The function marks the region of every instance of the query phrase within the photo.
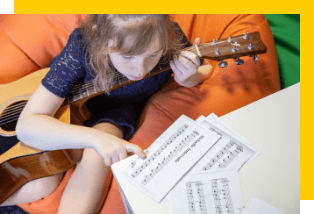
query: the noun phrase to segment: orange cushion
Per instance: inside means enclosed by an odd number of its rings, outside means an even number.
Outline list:
[[[79,23],[84,19],[86,15],[76,15],[72,14],[68,15],[15,15],[0,15],[0,39],[1,43],[0,48],[0,83],[7,83],[18,79],[32,72],[42,68],[46,68],[52,59],[61,52],[67,41],[70,34]]]
[[[213,75],[201,85],[193,88],[184,88],[175,83],[173,79],[159,92],[152,97],[148,103],[140,119],[137,131],[130,140],[131,143],[135,143],[145,149],[179,117],[184,114],[194,119],[201,115],[208,115],[213,112],[219,116],[223,115],[234,110],[270,94],[280,90],[278,64],[274,40],[267,21],[263,15],[184,15],[173,15],[173,19],[178,22],[191,42],[197,37],[201,37],[202,43],[216,39],[224,38],[241,34],[245,32],[260,31],[262,39],[268,49],[267,53],[259,56],[259,62],[255,65],[250,57],[243,57],[244,65],[239,66],[234,64],[233,60],[228,60],[229,66],[223,69],[219,67],[216,62],[210,61],[214,68]],[[51,211],[56,209],[58,205],[67,180],[72,171],[68,171],[64,179],[55,192],[40,201],[21,205],[22,208],[31,213],[56,213]],[[103,208],[102,207],[101,214],[109,213],[116,214],[125,213],[124,207],[122,201],[116,181],[114,180]],[[49,198],[53,194],[60,196],[53,204]],[[35,212],[33,209],[41,206],[41,212]]]
[[[40,69],[25,53],[15,44],[3,30],[4,29],[0,28],[0,39],[1,43],[0,48],[0,84],[4,84],[7,83],[12,82],[39,69]]]

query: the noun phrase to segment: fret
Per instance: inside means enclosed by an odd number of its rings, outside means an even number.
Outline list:
[[[86,96],[83,98],[88,97],[90,96],[89,91],[89,90],[86,85],[87,84],[84,84],[86,92],[84,92],[84,96]]]
[[[99,86],[95,84],[97,84],[94,80],[93,82],[93,86],[94,94],[98,93],[97,88],[96,90],[96,85],[99,89]]]
[[[75,94],[71,100],[71,102],[75,102],[81,99],[82,99],[80,94],[76,94],[76,96]]]
[[[78,92],[79,99],[83,99],[82,92],[82,87],[79,88],[79,94]]]

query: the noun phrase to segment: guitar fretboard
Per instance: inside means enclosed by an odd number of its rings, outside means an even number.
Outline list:
[[[75,85],[62,105],[67,105],[86,98],[98,95],[99,95],[106,92],[105,91],[98,81],[93,80],[81,84]],[[155,67],[155,68],[146,75],[145,78],[155,75],[159,73],[168,69],[169,67],[169,57],[167,56],[163,56],[160,61]],[[114,82],[112,84],[109,89],[109,91],[113,90],[119,87],[133,83],[134,81],[129,80],[128,78],[121,74],[122,73],[115,72]]]

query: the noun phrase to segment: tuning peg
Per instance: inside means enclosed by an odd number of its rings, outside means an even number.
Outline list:
[[[239,50],[235,47],[237,46],[233,46],[232,50],[231,48],[232,52],[234,52],[234,53],[238,51]]]
[[[257,63],[258,61],[258,59],[257,55],[254,54],[252,57],[253,57],[254,63]]]
[[[244,64],[244,60],[237,58],[236,58],[235,62],[237,65],[241,65]]]
[[[248,47],[249,50],[253,50],[254,48],[251,42]]]
[[[221,53],[219,49],[216,49],[215,54],[217,55],[221,55]]]
[[[249,37],[247,33],[245,33],[244,32],[243,37],[245,40],[249,39]]]
[[[225,61],[221,60],[219,64],[219,67],[224,68],[229,64]]]
[[[229,36],[227,40],[229,43],[233,42],[232,36]]]

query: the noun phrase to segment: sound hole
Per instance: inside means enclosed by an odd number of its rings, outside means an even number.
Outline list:
[[[13,103],[13,104],[8,106],[2,113],[0,116],[0,127],[5,131],[15,131],[16,125],[20,114],[25,106],[27,102],[27,100],[23,100]]]

